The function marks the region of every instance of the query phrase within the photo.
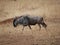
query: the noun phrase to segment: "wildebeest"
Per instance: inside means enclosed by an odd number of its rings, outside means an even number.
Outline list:
[[[21,30],[24,30],[24,27],[27,26],[31,29],[31,25],[35,25],[38,24],[38,25],[41,29],[41,24],[45,29],[47,26],[44,21],[43,17],[39,16],[35,16],[27,15],[23,15],[15,18],[14,18],[13,22],[13,26],[16,27],[17,27],[18,24],[23,25],[23,29]]]

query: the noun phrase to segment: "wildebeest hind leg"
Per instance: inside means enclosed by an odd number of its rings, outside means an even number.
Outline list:
[[[41,26],[42,25],[38,24],[39,28],[39,32],[41,30]]]
[[[32,29],[30,25],[27,26],[31,29]]]
[[[25,26],[23,26],[22,31],[24,30]]]
[[[32,30],[31,26],[29,24],[28,27]],[[32,33],[33,35],[33,32]]]

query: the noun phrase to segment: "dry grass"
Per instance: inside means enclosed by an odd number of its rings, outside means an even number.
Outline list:
[[[48,0],[42,1],[44,0],[37,0],[39,1],[35,0],[0,0],[0,45],[60,45],[60,1],[59,0],[55,1],[57,0]],[[42,27],[40,31],[39,32],[39,27],[37,25],[33,26],[32,25],[32,30],[31,30],[27,27],[26,26],[23,32],[22,31],[22,26],[19,25],[18,27],[14,28],[13,25],[13,20],[15,16],[19,16],[24,14],[28,14],[36,16],[35,15],[43,16],[45,21],[48,26],[47,25],[47,30]]]
[[[32,25],[32,30],[31,30],[27,27],[25,28],[23,32],[22,31],[22,26],[19,26],[15,28],[13,26],[13,19],[8,19],[8,20],[1,22],[0,23],[0,45],[60,45],[59,41],[60,43],[60,29],[59,31],[60,27],[60,23],[59,25],[60,22],[57,22],[53,21],[53,22],[50,20],[46,21],[47,26],[48,24],[47,30],[42,27],[40,31],[39,30],[38,26],[37,25],[33,26]],[[53,20],[54,20],[54,19],[53,18]]]

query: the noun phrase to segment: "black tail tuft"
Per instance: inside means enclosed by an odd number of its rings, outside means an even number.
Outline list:
[[[42,26],[45,28],[48,26],[44,23],[42,23]]]

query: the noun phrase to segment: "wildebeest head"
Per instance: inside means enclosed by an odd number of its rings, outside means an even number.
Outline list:
[[[17,19],[16,17],[13,21],[13,26],[16,27],[17,25]]]
[[[15,28],[18,24],[18,18],[23,17],[21,16],[19,17],[15,17],[13,21],[13,25]]]
[[[26,17],[24,16],[19,16],[21,17],[16,17],[13,21],[13,26],[16,27],[17,27],[18,24],[26,26],[28,25],[28,21]]]

